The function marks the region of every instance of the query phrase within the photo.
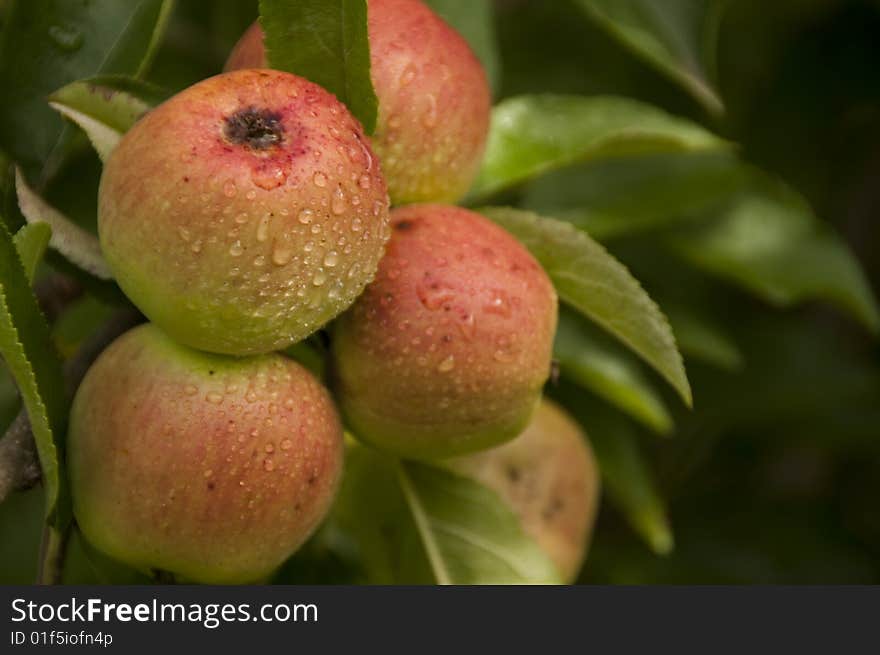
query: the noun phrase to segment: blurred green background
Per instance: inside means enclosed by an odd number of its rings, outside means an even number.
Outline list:
[[[875,337],[835,309],[812,302],[788,308],[773,307],[740,288],[708,276],[658,248],[650,233],[611,239],[605,245],[627,265],[667,312],[686,305],[722,327],[729,357],[685,356],[696,405],[686,412],[665,387],[660,392],[676,424],[673,433],[661,439],[564,380],[553,392],[592,430],[631,434],[646,452],[674,530],[676,549],[665,557],[652,554],[614,507],[604,502],[582,582],[597,583],[880,583],[880,347]],[[729,0],[719,28],[715,78],[727,113],[714,115],[588,19],[573,0],[499,0],[494,24],[500,48],[500,82],[495,99],[526,93],[616,94],[637,98],[700,122],[740,145],[742,158],[778,175],[808,199],[816,214],[846,240],[862,265],[876,296],[880,287],[880,2],[849,0]],[[180,0],[148,79],[174,91],[219,71],[231,47],[256,14],[256,3],[248,0]],[[17,495],[0,506],[0,581],[33,581],[41,505],[38,490]],[[68,211],[93,222],[98,159],[85,147],[61,174],[49,197],[66,198]],[[107,307],[94,300],[79,312],[91,320],[69,318],[58,339],[74,343]],[[9,379],[0,375],[0,430],[9,424],[18,407]],[[595,165],[553,178],[559,186],[616,174]],[[529,205],[554,192],[537,183],[510,193],[504,200]],[[69,581],[100,581],[104,575],[79,562],[66,573]],[[71,209],[70,188],[77,189],[77,209]]]

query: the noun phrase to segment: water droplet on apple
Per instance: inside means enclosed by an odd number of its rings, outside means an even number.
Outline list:
[[[345,195],[341,188],[342,187],[337,187],[333,193],[331,204],[331,209],[334,215],[340,215],[344,213],[346,206],[346,200]]]
[[[451,371],[455,365],[455,360],[453,355],[450,355],[441,361],[437,368],[438,372],[445,373]]]

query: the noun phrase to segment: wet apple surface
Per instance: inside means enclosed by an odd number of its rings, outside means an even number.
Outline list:
[[[322,88],[287,73],[266,70],[229,73],[200,82],[151,111],[128,132],[113,153],[102,176],[99,198],[99,230],[102,248],[120,286],[142,312],[182,344],[212,352],[241,355],[279,350],[307,336],[348,307],[374,275],[388,235],[388,198],[379,160],[374,156],[360,126],[344,106]]]

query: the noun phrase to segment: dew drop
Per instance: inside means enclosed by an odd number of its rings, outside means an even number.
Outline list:
[[[499,315],[506,318],[511,317],[511,304],[506,294],[500,291],[496,291],[488,304],[484,306],[484,310],[488,313]]]
[[[510,355],[499,349],[494,352],[493,357],[496,361],[501,362],[507,362],[511,360]]]
[[[336,266],[339,262],[339,258],[338,254],[334,251],[329,251],[325,256],[323,261],[324,265],[331,268]]]
[[[363,228],[362,220],[358,218],[354,218],[351,224],[351,230],[356,233],[361,231]]]
[[[428,108],[426,112],[423,116],[423,123],[425,127],[432,128],[436,126],[437,122],[437,104],[435,96],[432,94],[427,94]]]
[[[337,187],[333,194],[331,202],[331,210],[336,215],[340,215],[345,212],[346,204],[346,199],[341,187]]]
[[[292,448],[292,441],[289,439],[285,439],[281,442],[280,446],[282,450],[288,450]]]
[[[460,317],[457,324],[462,334],[466,339],[471,340],[474,338],[476,331],[476,323],[474,315],[470,313]]]
[[[273,249],[272,258],[273,263],[279,266],[283,266],[290,262],[293,257],[294,252],[291,247],[282,245],[275,245],[277,246]]]
[[[359,181],[358,179],[358,184],[362,189],[366,190],[370,188],[371,184],[371,180],[369,175],[363,174],[365,175],[360,176]]]
[[[192,385],[187,385],[184,390],[184,392],[187,396],[191,396],[195,395],[198,391],[197,387],[196,387]]]
[[[455,299],[455,295],[450,289],[441,287],[435,282],[430,284],[421,284],[416,288],[417,295],[424,306],[431,311],[436,311],[448,303]]]
[[[236,183],[232,180],[227,180],[223,186],[223,192],[226,197],[231,198],[235,197],[237,190]]]
[[[444,373],[452,371],[455,365],[455,361],[454,356],[450,355],[441,361],[437,368],[438,372]]]
[[[313,220],[314,212],[310,209],[305,208],[301,210],[298,214],[298,220],[301,224],[306,225],[310,224]]]
[[[267,166],[260,166],[252,171],[251,179],[255,185],[265,190],[270,190],[278,187],[286,181],[287,175],[283,168],[277,165],[271,165]]]
[[[322,188],[326,186],[327,182],[327,178],[325,174],[321,172],[316,172],[313,177],[313,181],[315,186]]]
[[[189,230],[182,226],[178,228],[178,233],[181,239],[186,242],[190,241],[191,236]]]
[[[416,71],[415,67],[410,63],[405,69],[402,74],[400,78],[400,86],[406,86],[410,84],[415,79],[416,75]]]
[[[206,399],[209,402],[213,404],[218,404],[222,403],[223,399],[223,395],[219,393],[215,392],[210,392],[212,393],[207,394]]]
[[[361,150],[364,157],[365,166],[368,173],[372,171],[373,165],[373,157],[370,151],[367,147],[363,142],[360,136],[355,132],[353,134]]]
[[[259,242],[264,242],[268,239],[270,216],[266,214],[262,216],[257,227],[256,237]]]
[[[241,242],[237,240],[232,245],[229,250],[229,254],[234,257],[240,256],[243,252],[243,248]]]
[[[274,470],[274,464],[271,459],[267,458],[266,458],[263,463],[263,467],[265,471],[270,472]]]
[[[312,279],[312,284],[316,286],[321,286],[325,283],[327,278],[326,274],[322,271],[318,271]]]

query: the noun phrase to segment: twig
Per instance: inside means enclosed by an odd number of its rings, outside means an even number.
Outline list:
[[[23,407],[0,441],[0,503],[12,492],[31,488],[39,481],[41,473],[28,417]],[[54,322],[67,307],[82,295],[83,289],[76,280],[65,275],[53,273],[38,280],[34,289],[40,308],[50,322]]]
[[[33,487],[40,479],[40,468],[30,422],[23,408],[0,441],[0,503],[12,492]],[[64,370],[65,383],[68,394],[72,397],[91,365],[109,344],[126,331],[143,321],[142,315],[133,308],[125,308],[116,313],[96,332],[84,343],[73,357],[65,363]]]
[[[26,412],[22,409],[0,441],[0,503],[12,492],[27,489],[35,485],[40,479],[41,473],[33,437]]]
[[[52,585],[61,583],[65,553],[70,531],[69,527],[62,530],[55,526],[48,524],[44,527],[41,545],[37,583],[43,585]]]
[[[64,311],[69,305],[82,296],[84,291],[82,285],[75,279],[69,276],[58,273],[53,273],[39,279],[34,286],[34,292],[37,298],[39,306],[50,323],[54,322]]]

